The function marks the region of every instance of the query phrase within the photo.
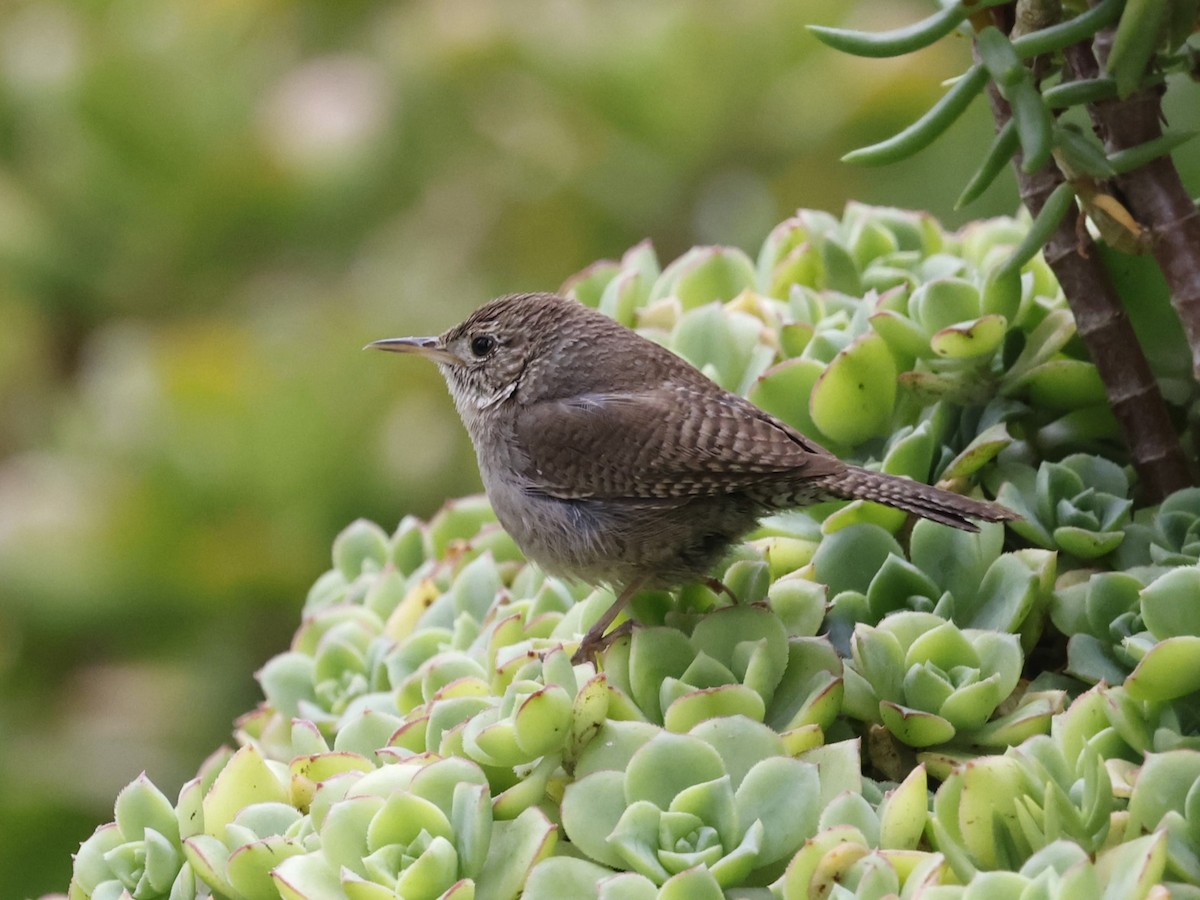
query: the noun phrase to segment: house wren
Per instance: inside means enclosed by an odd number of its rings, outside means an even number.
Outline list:
[[[675,354],[578,302],[548,293],[508,295],[487,303],[441,336],[379,340],[367,346],[422,355],[438,364],[474,445],[485,488],[498,519],[527,557],[549,572],[622,588],[617,600],[585,636],[577,660],[603,644],[603,633],[637,589],[697,582],[766,513],[823,500],[859,498],[885,504],[960,529],[978,531],[970,520],[999,521],[1017,518],[1010,510],[913,481],[846,464],[787,424],[722,388]]]

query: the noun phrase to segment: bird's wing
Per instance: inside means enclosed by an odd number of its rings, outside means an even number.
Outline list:
[[[593,393],[523,406],[517,417],[515,437],[528,461],[524,475],[531,487],[562,499],[661,500],[732,493],[778,479],[783,475],[817,478],[843,470],[843,463],[793,429],[738,396],[667,383],[655,389],[633,392]]]

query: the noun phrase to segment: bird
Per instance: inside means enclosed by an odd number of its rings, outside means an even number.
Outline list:
[[[706,573],[766,514],[830,499],[866,499],[966,531],[979,531],[973,520],[996,522],[1019,518],[1006,507],[846,463],[788,424],[721,387],[680,356],[574,299],[541,292],[504,295],[488,302],[439,336],[391,338],[371,342],[367,348],[414,354],[437,364],[474,447],[484,487],[498,520],[526,556],[548,573],[612,587],[617,599],[584,636],[574,657],[576,663],[594,656],[606,643],[605,632],[636,591],[702,582],[723,587]]]

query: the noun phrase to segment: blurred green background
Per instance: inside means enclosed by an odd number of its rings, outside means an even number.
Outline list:
[[[919,160],[878,171],[841,166],[839,155],[909,123],[940,93],[939,81],[961,70],[969,48],[957,38],[903,61],[856,61],[823,48],[802,29],[806,22],[887,27],[927,14],[926,3],[768,0],[670,2],[553,0],[25,0],[0,4],[0,868],[3,898],[66,888],[72,850],[111,814],[116,791],[143,770],[171,796],[259,698],[252,672],[289,642],[307,586],[326,568],[333,535],[361,515],[393,527],[403,513],[431,514],[444,498],[479,489],[471,451],[433,366],[359,351],[372,338],[440,331],[492,294],[555,287],[579,268],[650,236],[664,263],[695,243],[734,243],[754,252],[771,225],[800,205],[839,211],[848,199],[926,208],[953,224],[1016,208],[1009,178],[971,209],[954,214],[952,204],[991,136],[983,103]]]

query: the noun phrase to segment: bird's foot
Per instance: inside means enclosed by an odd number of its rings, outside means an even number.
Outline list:
[[[739,599],[730,588],[717,578],[713,577],[708,577],[704,580],[704,584],[715,593],[725,593],[735,605],[740,603]]]
[[[577,651],[572,657],[572,664],[580,664],[590,661],[595,663],[598,670],[598,656],[615,638],[632,630],[632,620],[621,625],[610,635],[605,635],[606,631],[640,586],[641,580],[635,580],[624,589],[615,601],[585,634]]]
[[[585,634],[578,648],[572,657],[571,662],[575,665],[591,662],[599,670],[599,655],[621,637],[632,633],[637,624],[630,618],[606,634],[595,626]]]

